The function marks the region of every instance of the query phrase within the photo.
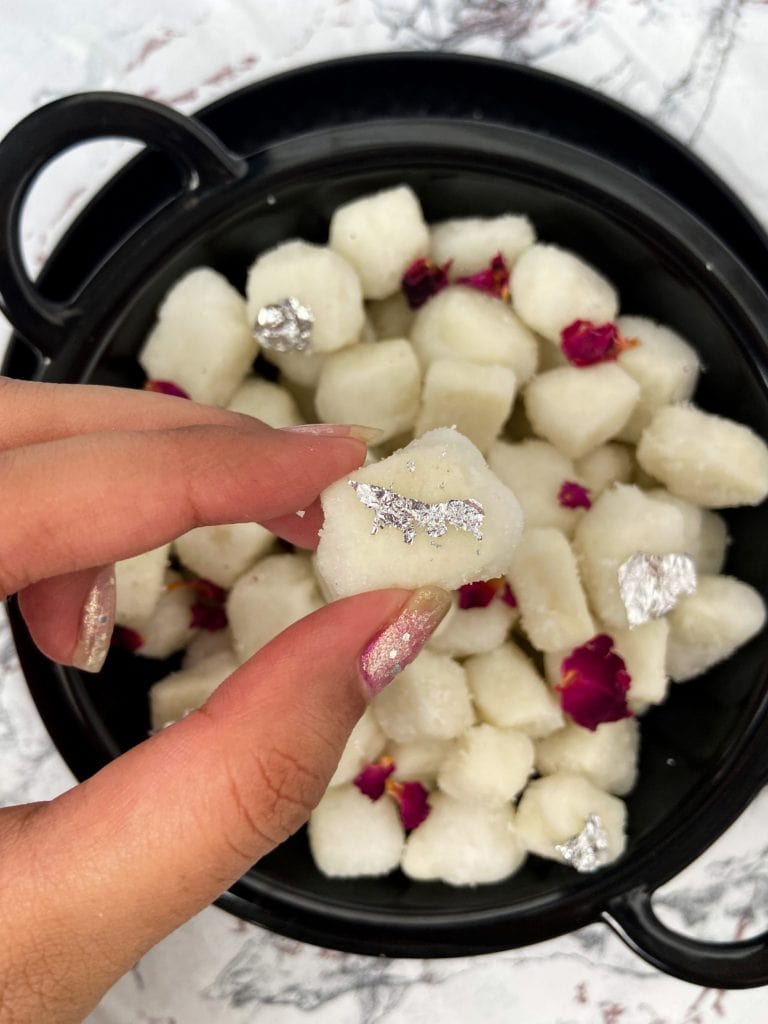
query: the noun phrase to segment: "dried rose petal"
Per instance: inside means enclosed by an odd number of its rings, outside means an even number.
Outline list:
[[[638,339],[625,339],[615,324],[611,322],[600,325],[584,320],[576,320],[561,331],[561,350],[572,365],[578,367],[585,367],[603,362],[616,360],[620,353],[639,344]]]
[[[182,398],[186,399],[190,399],[190,395],[183,389],[171,381],[153,380],[147,380],[144,385],[144,390],[148,391]]]
[[[516,597],[509,584],[506,580],[501,589],[499,596],[503,603],[512,608],[518,608],[518,603]]]
[[[176,580],[169,584],[167,589],[172,590],[182,587],[192,589],[195,595],[195,600],[191,607],[190,614],[190,628],[197,628],[209,631],[218,631],[228,627],[228,619],[225,607],[227,591],[221,587],[206,579],[199,578]]]
[[[136,631],[127,627],[120,626],[116,626],[113,632],[111,642],[111,646],[134,653],[142,647],[144,643],[144,637]]]
[[[403,276],[401,285],[410,308],[416,309],[423,305],[430,298],[446,287],[448,283],[448,274],[452,261],[448,261],[441,267],[426,257],[415,261],[408,267]]]
[[[613,638],[606,634],[599,634],[582,646],[576,648],[561,662],[561,682],[556,688],[559,693],[563,710],[578,724],[593,731],[602,723],[616,721],[633,716],[627,705],[626,696],[631,680],[624,661],[613,649]]]
[[[488,267],[475,274],[458,277],[456,283],[472,287],[501,299],[505,301],[509,299],[509,281],[510,273],[502,254],[498,252],[493,258]]]
[[[212,632],[221,630],[227,628],[228,624],[228,618],[225,608],[220,606],[216,607],[198,603],[194,603],[191,608],[190,626]]]
[[[430,812],[427,789],[419,781],[411,781],[403,782],[387,778],[385,784],[385,791],[397,801],[403,827],[408,831],[416,828],[426,819]]]
[[[202,578],[198,578],[191,581],[191,585],[195,592],[199,603],[215,606],[220,606],[225,603],[228,591],[209,580]]]
[[[395,771],[395,762],[391,757],[384,755],[377,762],[369,764],[363,768],[353,780],[353,784],[372,801],[378,800],[384,793],[388,778]]]
[[[558,500],[560,505],[564,507],[573,509],[578,508],[583,508],[587,509],[591,508],[592,504],[589,494],[589,489],[573,481],[565,481],[561,486],[558,493]]]
[[[517,607],[517,602],[504,576],[492,579],[465,584],[458,589],[458,607],[462,610],[487,607],[497,596],[511,607]]]

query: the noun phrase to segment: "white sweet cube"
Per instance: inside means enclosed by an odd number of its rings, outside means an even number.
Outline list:
[[[703,574],[714,575],[721,573],[725,563],[728,547],[731,540],[725,520],[718,513],[708,510],[703,510],[696,562],[698,572]]]
[[[385,341],[359,344],[330,356],[326,359],[319,378],[315,401],[318,414],[325,423],[360,423],[384,430],[382,441],[394,437],[412,428],[418,412],[421,382],[421,373],[418,361],[409,342],[403,338]]]
[[[536,433],[546,439],[571,458],[580,458],[617,435],[630,416],[637,402],[640,390],[636,381],[615,363],[604,363],[587,367],[563,367],[539,375],[527,385],[524,397],[526,412]]]
[[[560,347],[552,343],[547,339],[537,335],[539,356],[538,365],[538,372],[542,373],[549,370],[571,365]]]
[[[170,554],[170,544],[166,544],[142,554],[117,562],[115,566],[116,588],[115,620],[117,624],[133,629],[139,632],[151,616],[159,601],[165,587],[165,576]]]
[[[631,680],[627,698],[630,709],[636,714],[646,710],[648,706],[662,703],[667,695],[669,679],[666,667],[669,624],[665,616],[633,628],[613,631],[614,648],[624,661]]]
[[[499,252],[506,262],[507,267],[511,268],[522,253],[536,242],[535,230],[526,215],[504,214],[499,216],[486,218],[470,217],[447,220],[431,225],[431,250],[433,262],[441,266],[451,260],[451,277],[471,275],[484,269]]]
[[[148,337],[139,356],[139,361],[150,379],[170,381],[180,386],[196,401],[217,406],[225,406],[247,372],[258,351],[258,346],[249,327],[244,299],[221,274],[207,267],[201,267],[187,273],[171,289],[158,311],[158,321]]]
[[[264,556],[274,545],[275,537],[269,530],[256,523],[240,523],[199,527],[179,537],[174,543],[175,552],[182,564],[199,576],[227,589],[260,558]]]
[[[150,617],[141,628],[142,643],[135,652],[145,657],[164,659],[186,647],[196,632],[191,626],[192,608],[195,598],[193,588],[184,585],[182,577],[178,573],[168,572],[165,579],[165,587]]]
[[[684,553],[684,521],[680,511],[668,504],[653,499],[633,485],[617,485],[603,493],[580,521],[574,534],[574,546],[579,558],[582,579],[595,615],[610,629],[625,629],[629,624],[619,590],[618,569],[626,560],[638,553],[659,554]]]
[[[347,261],[331,249],[299,240],[284,243],[262,254],[249,269],[246,287],[248,321],[254,325],[260,310],[290,297],[296,298],[313,316],[310,347],[315,354],[333,351],[356,342],[363,327],[364,313],[361,286],[357,274]],[[264,354],[272,359],[272,354],[267,349]]]
[[[231,411],[252,416],[275,428],[283,428],[300,424],[303,422],[300,412],[294,398],[286,388],[257,376],[249,376],[237,389],[227,407]]]
[[[513,801],[523,789],[534,769],[534,743],[525,733],[511,729],[501,729],[486,723],[468,728],[459,738],[441,766],[437,779],[439,789],[458,800],[477,803],[488,806],[497,806]]]
[[[633,474],[633,458],[627,446],[611,442],[600,446],[576,461],[575,466],[577,477],[588,489],[591,500],[594,501],[605,490],[614,483],[629,483]]]
[[[768,447],[762,439],[746,426],[721,417],[706,413],[692,406],[669,406],[658,410],[642,434],[637,450],[638,461],[647,472],[664,483],[673,494],[709,508],[760,504],[768,495]]]
[[[154,684],[150,689],[149,694],[151,725],[153,730],[158,730],[179,719],[189,712],[201,707],[222,682],[237,669],[237,665],[231,651],[222,651],[209,657],[190,668],[173,673]]]
[[[507,367],[490,364],[484,365],[462,360],[439,359],[429,364],[425,376],[420,409],[414,431],[417,436],[438,427],[455,426],[458,431],[469,438],[484,455],[496,439],[512,409],[516,390],[515,373]]]
[[[682,597],[668,617],[670,630],[667,654],[667,668],[672,679],[678,683],[696,677],[727,658],[764,628],[766,614],[765,604],[760,594],[748,584],[731,576],[699,576],[696,593]]]
[[[468,658],[464,665],[473,699],[481,719],[501,728],[516,729],[534,738],[546,736],[563,726],[564,718],[560,705],[530,660],[516,644],[507,643],[493,651]]]
[[[548,442],[534,438],[529,438],[516,443],[498,441],[491,448],[488,455],[489,466],[499,479],[515,494],[522,508],[526,529],[533,527],[555,527],[570,536],[584,510],[563,506],[557,497],[564,482],[581,482],[573,461]]]
[[[508,578],[518,603],[522,627],[533,646],[542,651],[555,651],[583,643],[595,634],[595,626],[588,608],[575,556],[564,534],[552,528],[527,528],[513,556]]]
[[[428,642],[429,650],[456,658],[462,658],[475,654],[492,651],[504,642],[518,616],[517,610],[496,597],[487,606],[462,609],[458,605],[458,598],[454,596],[452,607]]]
[[[515,873],[525,861],[525,852],[514,827],[514,813],[510,805],[492,808],[455,800],[445,794],[433,793],[430,797],[431,810],[427,819],[408,836],[401,863],[402,870],[410,878],[421,881],[437,880],[458,886],[485,884],[500,881]]]
[[[455,741],[430,738],[422,738],[403,743],[393,742],[388,745],[387,752],[392,758],[395,764],[393,778],[404,781],[418,780],[428,784],[433,785],[441,765],[453,747]]]
[[[213,655],[223,652],[228,652],[231,656],[233,649],[231,632],[228,627],[220,630],[198,630],[190,641],[186,648],[182,662],[182,669],[193,668]]]
[[[295,622],[317,610],[323,603],[308,558],[294,554],[277,554],[263,559],[236,581],[227,599],[226,609],[232,633],[235,652],[241,663]]]
[[[374,877],[388,874],[398,866],[402,852],[405,835],[394,801],[383,797],[375,801],[370,800],[352,784],[331,787],[309,817],[308,836],[311,853],[319,870],[328,877]]]
[[[593,731],[569,721],[561,730],[539,741],[536,746],[536,770],[544,776],[562,772],[582,775],[600,789],[622,797],[636,785],[640,736],[637,720],[632,718],[614,722],[602,723]]]
[[[401,185],[350,202],[336,209],[332,217],[329,232],[329,246],[341,255],[356,269],[362,284],[364,296],[369,299],[383,299],[398,290],[404,273],[417,258],[426,256],[429,251],[429,230],[424,220],[419,200],[409,187]]]
[[[607,838],[607,848],[600,853],[601,862],[607,864],[619,857],[625,848],[626,806],[620,798],[604,792],[583,776],[564,772],[559,772],[533,781],[525,790],[518,806],[515,822],[518,834],[529,851],[545,858],[567,863],[563,854],[555,848],[580,834],[585,827],[589,816],[596,815]]]
[[[415,314],[402,291],[399,291],[385,299],[370,301],[366,303],[366,310],[373,330],[377,338],[383,339],[409,337]]]
[[[476,447],[454,430],[444,429],[429,432],[392,456],[354,472],[355,489],[346,478],[334,483],[320,495],[325,518],[317,554],[317,570],[328,594],[335,598],[392,586],[411,588],[432,584],[451,591],[468,582],[499,577],[506,571],[522,528],[522,514],[514,496],[491,472]],[[414,517],[413,508],[398,499],[414,499],[432,507],[433,524]],[[372,491],[358,485],[366,485],[395,494],[390,498],[380,490]],[[478,503],[482,508],[482,524],[479,520]]]
[[[664,488],[652,488],[646,492],[649,497],[678,509],[683,519],[683,532],[682,551],[697,560],[702,527],[704,510],[691,502],[672,494]]]
[[[512,303],[516,313],[528,326],[556,344],[560,343],[562,330],[578,319],[600,324],[615,320],[618,309],[618,296],[612,285],[590,265],[571,252],[552,245],[536,244],[522,254],[515,265],[510,279]]]
[[[451,739],[459,735],[475,721],[464,669],[458,663],[447,657],[424,649],[415,660],[383,691],[376,697],[372,705],[378,723],[388,737],[399,742],[408,742],[423,738]]]
[[[262,354],[270,362],[280,370],[280,383],[290,390],[301,411],[302,405],[295,389],[312,390],[316,388],[327,354],[305,350],[301,351],[291,350],[282,353],[272,350],[265,349]]]
[[[351,782],[366,765],[375,761],[383,751],[386,744],[386,737],[378,725],[372,709],[369,705],[352,730],[333,776],[330,781],[329,786],[336,786]]]
[[[535,337],[504,302],[470,287],[455,285],[445,289],[433,297],[418,310],[411,331],[411,338],[420,361],[425,366],[438,359],[458,359],[487,364],[502,365],[512,369],[520,386],[528,381],[536,371],[538,352]]]
[[[657,410],[661,407],[686,401],[693,395],[699,377],[700,365],[696,351],[674,331],[643,317],[625,316],[619,318],[617,325],[623,336],[639,343],[619,354],[618,364],[637,381],[640,387],[640,396],[635,410],[621,432],[622,439],[635,443]]]

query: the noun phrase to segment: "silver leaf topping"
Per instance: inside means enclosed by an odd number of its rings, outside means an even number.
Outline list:
[[[555,844],[555,850],[580,873],[591,873],[598,869],[605,861],[604,854],[608,847],[608,835],[603,827],[600,817],[596,814],[590,814],[581,832],[560,844]]]
[[[450,526],[471,533],[478,541],[482,540],[482,527],[484,519],[484,511],[482,505],[474,499],[452,499],[444,502],[430,503],[406,497],[386,488],[350,480],[350,484],[361,503],[375,512],[371,532],[374,536],[382,527],[392,526],[401,531],[406,544],[412,544],[418,527],[430,537],[437,538],[444,536]]]
[[[697,585],[696,569],[692,557],[682,554],[652,555],[637,553],[623,563],[618,569],[619,591],[627,613],[628,622],[631,628],[641,625],[652,619],[660,618],[674,608],[680,596],[695,593]]]
[[[253,330],[253,334],[262,347],[276,352],[305,351],[309,348],[314,318],[312,311],[295,297],[287,297],[275,303],[263,307],[259,310]]]

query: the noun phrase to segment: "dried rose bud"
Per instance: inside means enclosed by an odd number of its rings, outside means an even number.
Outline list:
[[[401,284],[404,293],[410,308],[415,309],[419,308],[430,298],[445,288],[448,283],[448,274],[452,261],[448,261],[441,267],[428,258],[421,258],[413,262],[404,273]]]
[[[130,628],[122,626],[116,626],[113,632],[111,640],[111,646],[120,649],[133,653],[137,651],[143,646],[145,641],[143,636],[136,631]]]
[[[178,397],[190,400],[190,396],[184,389],[172,382],[159,380],[147,380],[144,385],[144,390],[151,392]]]
[[[573,509],[580,508],[591,509],[592,503],[589,494],[589,489],[573,481],[565,481],[561,486],[558,493],[558,500],[560,505],[564,507]]]
[[[561,350],[571,364],[577,367],[585,367],[603,362],[616,360],[621,352],[638,345],[637,339],[625,339],[615,324],[610,322],[600,325],[584,320],[576,320],[561,331]]]
[[[493,258],[488,267],[474,274],[458,277],[456,283],[468,286],[507,301],[510,295],[509,286],[510,273],[502,254],[498,252]]]
[[[599,634],[582,646],[576,648],[561,662],[561,682],[556,688],[560,695],[562,708],[577,724],[594,731],[599,724],[633,717],[628,707],[626,697],[631,681],[624,661],[613,649],[613,638],[606,634]]]
[[[387,777],[385,784],[385,791],[394,798],[397,803],[403,827],[408,831],[416,828],[426,819],[430,812],[427,789],[418,781],[401,782]]]
[[[353,780],[353,784],[372,801],[378,800],[384,793],[388,778],[395,771],[395,762],[390,756],[384,755],[377,762],[366,765]]]

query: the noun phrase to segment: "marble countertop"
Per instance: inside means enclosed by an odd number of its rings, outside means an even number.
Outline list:
[[[135,0],[129,5],[5,0],[0,48],[0,136],[31,109],[69,92],[112,88],[150,96],[188,113],[234,89],[275,72],[328,57],[393,49],[457,50],[528,63],[593,86],[656,120],[706,159],[768,226],[768,133],[764,128],[768,101],[768,3],[755,0],[513,0],[283,0],[277,16],[274,4],[261,0]],[[372,959],[319,949],[276,936],[210,908],[188,923],[147,955],[105,998],[88,1024],[300,1024],[417,1024],[439,1020],[447,1024],[519,1022],[534,1024],[756,1024],[768,1018],[768,989],[732,993],[703,989],[664,976],[634,956],[601,924],[543,944],[488,956],[438,961]],[[656,904],[666,923],[698,937],[725,940],[768,928],[768,794],[766,790],[707,854],[658,894]],[[70,786],[73,779],[47,737],[24,686],[5,620],[0,618],[0,805],[48,798]],[[105,142],[73,153],[45,172],[30,202],[23,225],[29,267],[39,267],[64,226],[131,151],[129,143]]]

